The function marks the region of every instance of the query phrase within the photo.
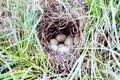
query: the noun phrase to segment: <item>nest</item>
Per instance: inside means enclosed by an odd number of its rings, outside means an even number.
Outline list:
[[[44,9],[45,13],[43,17],[42,18],[42,19],[37,26],[37,30],[39,39],[41,44],[42,44],[43,48],[43,49],[46,54],[50,59],[50,60],[53,64],[55,69],[54,70],[55,73],[69,73],[77,58],[75,58],[79,55],[77,55],[78,49],[81,45],[82,47],[82,39],[85,26],[85,24],[87,20],[86,18],[77,19],[78,15],[74,13],[73,16],[71,13],[72,17],[72,20],[71,17],[67,14],[66,13],[64,7],[58,3],[52,0],[53,1],[49,0],[51,1],[47,3],[49,4],[45,4],[45,2],[42,3],[43,7],[42,8]],[[55,51],[50,47],[50,39],[54,38],[56,35],[61,34],[61,33],[67,35],[67,36],[71,36],[75,38],[78,42],[71,48],[70,48],[69,52],[65,52],[61,54],[59,53],[61,52]],[[83,12],[85,12],[86,7],[82,9],[80,13],[82,15],[87,15],[82,13]],[[81,9],[77,6],[78,7],[73,9],[79,9],[77,8]],[[73,4],[75,4],[74,2]]]

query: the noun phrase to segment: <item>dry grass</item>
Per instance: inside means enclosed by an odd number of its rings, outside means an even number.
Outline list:
[[[85,29],[85,25],[87,21],[87,18],[84,18],[84,16],[87,16],[87,12],[85,12],[87,7],[87,4],[85,4],[85,1],[81,1],[79,2],[81,3],[77,4],[78,1],[69,1],[69,3],[66,2],[66,6],[64,2],[61,6],[61,4],[59,4],[63,2],[59,2],[52,0],[48,0],[50,1],[44,1],[41,3],[42,7],[44,10],[44,15],[41,20],[37,27],[38,36],[40,40],[40,42],[43,46],[43,48],[45,52],[49,57],[51,61],[52,62],[55,69],[54,70],[55,73],[69,73],[72,67],[77,59],[76,57],[79,57],[80,55],[79,51],[77,54],[78,49],[75,49],[83,45],[82,39],[84,30]],[[60,52],[55,52],[57,51],[52,50],[49,44],[49,40],[54,37],[58,34],[62,33],[70,36],[76,37],[76,40],[79,42],[72,48],[69,53],[65,53],[61,55]],[[79,18],[81,15],[82,17],[79,20]],[[75,4],[77,5],[74,5]]]

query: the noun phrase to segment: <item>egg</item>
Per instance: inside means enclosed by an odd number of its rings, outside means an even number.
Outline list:
[[[59,42],[55,39],[51,39],[50,42],[51,45],[57,45],[58,43]]]
[[[63,47],[58,48],[58,51],[62,53],[64,52],[68,52],[69,50],[70,49],[66,46],[61,46]]]
[[[66,38],[66,35],[64,34],[59,34],[56,36],[56,40],[59,42],[63,42]]]
[[[75,45],[79,43],[78,42],[77,38],[74,38],[74,43]]]
[[[58,46],[56,45],[51,45],[51,48],[56,51],[58,50]]]
[[[72,46],[73,44],[73,38],[70,36],[68,36],[64,42],[65,45],[68,46]]]
[[[59,44],[58,47],[59,48],[64,46],[64,44]]]

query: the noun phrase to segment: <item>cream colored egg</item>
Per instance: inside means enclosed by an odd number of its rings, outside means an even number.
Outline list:
[[[70,49],[66,46],[61,46],[63,47],[58,48],[58,51],[62,53],[64,52],[68,52],[69,50]]]
[[[73,45],[73,38],[70,36],[68,36],[64,42],[65,45],[68,46],[69,46]]]
[[[56,36],[56,40],[59,42],[63,42],[66,38],[66,35],[64,34],[59,34]]]
[[[78,42],[77,38],[74,38],[74,45],[78,44]]]
[[[56,51],[58,50],[58,46],[56,45],[51,45],[51,48]]]
[[[57,45],[58,43],[59,42],[55,39],[51,39],[50,42],[51,45]]]
[[[64,46],[64,44],[59,44],[58,47],[59,48]]]

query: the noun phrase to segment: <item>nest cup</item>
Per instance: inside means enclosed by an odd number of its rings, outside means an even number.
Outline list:
[[[51,62],[55,65],[56,69],[56,72],[58,73],[65,72],[63,71],[68,72],[69,72],[69,71],[73,65],[76,59],[76,55],[77,49],[76,49],[79,45],[80,47],[81,38],[81,34],[83,30],[81,29],[79,29],[79,20],[71,21],[69,21],[61,19],[57,19],[53,22],[49,23],[48,21],[44,21],[44,25],[42,21],[41,21],[37,27],[38,35],[41,45],[42,44],[44,52],[45,52],[48,57],[50,57]],[[69,51],[69,52],[66,53],[65,51],[64,54],[60,54],[60,52],[56,51],[53,50],[50,46],[50,39],[55,38],[56,34],[57,35],[60,34],[65,34],[66,36],[70,36],[76,38],[78,42],[78,43],[73,46]]]
[[[79,16],[83,16],[87,14],[86,13],[85,11],[86,5],[84,8],[84,5],[82,3],[85,2],[80,0],[79,3],[81,3],[81,5],[80,7],[75,0],[74,4],[73,2],[69,2],[73,8],[70,8],[70,12],[73,18],[71,19],[67,13],[66,13],[65,9],[62,5],[57,2],[53,0],[48,0],[48,4],[44,4],[44,0],[43,3],[40,5],[42,5],[45,13],[42,18],[38,25],[36,31],[37,29],[39,39],[45,53],[53,64],[54,68],[54,72],[57,73],[69,73],[77,58],[76,57],[80,55],[79,51],[78,51],[79,49],[82,45],[83,44],[82,40],[85,24],[87,20],[84,17],[80,19],[78,19]],[[77,43],[71,48],[70,48],[68,52],[64,52],[62,55],[59,51],[55,51],[51,48],[50,43],[50,41],[51,39],[57,37],[55,36],[59,34],[65,34],[66,36],[70,36],[75,38]],[[79,13],[79,15],[76,14]],[[85,13],[83,13],[84,11]],[[74,5],[75,4],[77,5]],[[82,11],[79,11],[80,10]]]

